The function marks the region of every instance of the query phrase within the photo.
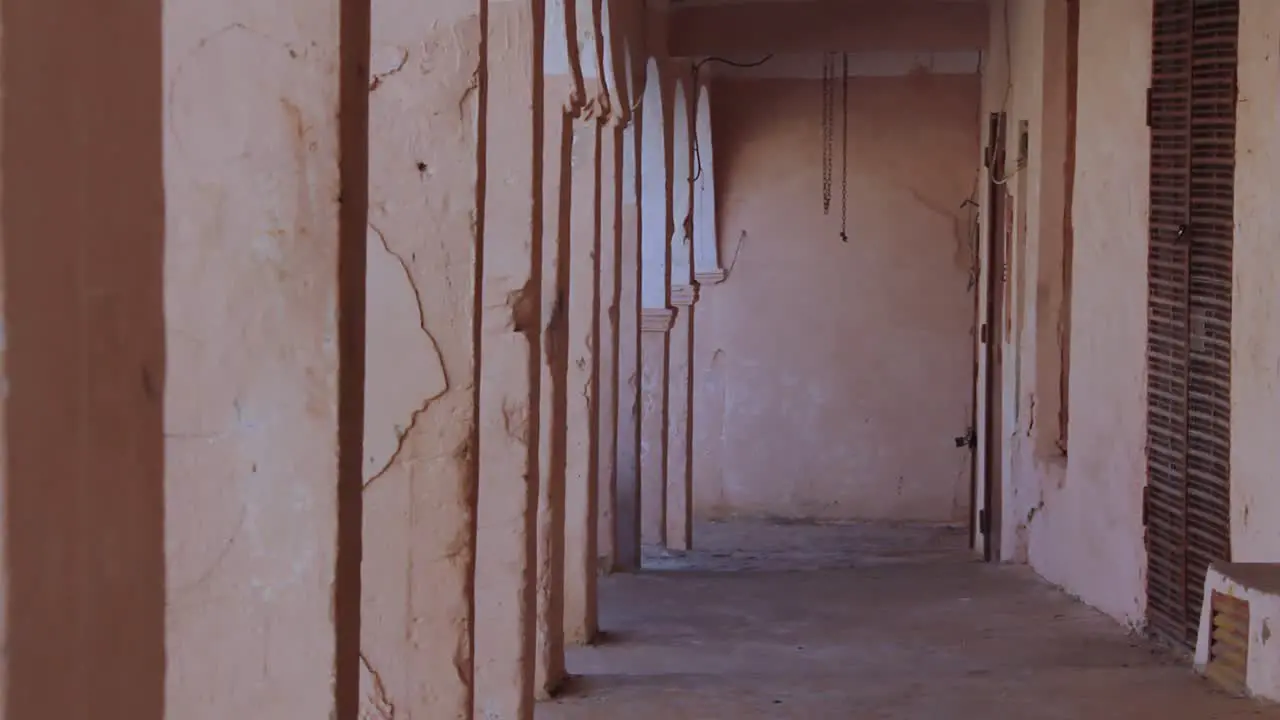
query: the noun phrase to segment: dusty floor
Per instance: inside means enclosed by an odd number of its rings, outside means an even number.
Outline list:
[[[984,565],[970,560],[961,532],[944,528],[750,523],[705,525],[696,539],[703,549],[683,557],[649,556],[645,574],[607,578],[602,585],[601,623],[606,635],[598,647],[571,650],[568,668],[577,676],[561,698],[538,707],[537,720],[740,720],[787,718],[818,720],[994,718],[999,720],[1112,719],[1206,720],[1244,718],[1280,718],[1280,709],[1218,694],[1175,659],[1130,635],[1110,620],[1040,582],[1025,569]]]

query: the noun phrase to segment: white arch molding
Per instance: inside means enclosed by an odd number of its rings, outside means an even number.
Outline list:
[[[665,329],[670,327],[670,314],[667,304],[667,231],[666,142],[661,76],[657,61],[651,57],[646,65],[641,113],[641,188],[640,203],[641,225],[641,305],[646,328],[651,319],[656,322],[665,314]]]
[[[692,207],[690,113],[685,81],[680,77],[673,88],[671,143],[672,141],[672,184],[670,204],[672,224],[672,232],[670,237],[671,259],[671,304],[675,306],[686,306],[694,303],[692,229]]]
[[[693,214],[693,230],[694,276],[699,285],[715,284],[724,280],[725,274],[720,264],[716,218],[716,204],[709,80],[703,75],[698,81],[694,129],[697,150],[694,161]]]
[[[589,117],[596,117],[607,110],[608,97],[604,74],[601,64],[602,54],[601,39],[599,34],[600,18],[596,10],[594,0],[574,0],[577,41],[576,45],[578,62],[587,95],[582,99]]]
[[[615,29],[612,18],[609,0],[601,0],[599,36],[600,57],[599,62],[602,72],[602,79],[604,90],[608,97],[609,115],[608,122],[613,125],[619,126],[627,122],[629,117],[629,107],[625,84],[620,71],[622,56],[618,48],[623,45],[614,41]]]
[[[628,90],[628,116],[630,120],[624,127],[623,138],[623,165],[622,192],[624,205],[639,206],[639,188],[637,182],[638,149],[637,142],[639,118],[630,117],[632,112],[640,110],[639,103],[639,94],[643,89],[636,80],[632,62],[631,40],[624,35],[623,40],[623,64],[626,86]]]

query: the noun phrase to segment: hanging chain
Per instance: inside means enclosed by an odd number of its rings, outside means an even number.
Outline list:
[[[823,54],[822,96],[823,186],[822,190],[824,215],[829,214],[832,195],[832,190],[834,95],[834,56],[830,53]]]
[[[842,150],[841,225],[840,237],[843,242],[848,242],[847,228],[848,206],[848,164],[849,142],[848,122],[849,108],[849,82],[848,53],[844,53],[842,57],[842,68],[843,72],[842,89],[843,116],[842,121],[843,146]]]

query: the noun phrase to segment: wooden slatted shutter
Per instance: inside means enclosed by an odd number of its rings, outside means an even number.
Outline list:
[[[1148,563],[1148,619],[1151,629],[1181,644],[1194,644],[1199,623],[1205,574],[1210,561],[1230,559],[1229,473],[1230,347],[1238,0],[1155,0],[1149,122],[1151,129],[1151,195],[1149,249],[1148,410],[1148,482],[1146,500]]]

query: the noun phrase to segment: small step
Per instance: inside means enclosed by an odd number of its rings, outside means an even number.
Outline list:
[[[1212,683],[1227,692],[1280,702],[1280,637],[1272,637],[1272,632],[1280,632],[1280,563],[1216,563],[1211,565],[1206,577],[1195,663],[1196,669]]]

